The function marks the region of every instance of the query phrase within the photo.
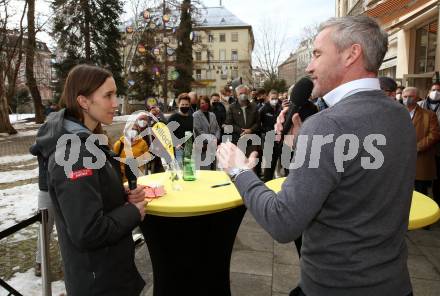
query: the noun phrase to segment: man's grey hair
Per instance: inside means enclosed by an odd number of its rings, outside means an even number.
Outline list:
[[[247,85],[243,84],[240,85],[235,88],[235,93],[238,94],[241,89],[246,89],[246,93],[250,94],[248,93],[250,93],[250,89]]]
[[[405,87],[402,92],[402,94],[406,92],[414,93],[413,92],[416,94],[417,98],[419,97],[419,92],[418,88],[410,86],[409,87]]]
[[[364,59],[364,64],[365,70],[376,73],[379,69],[385,55],[388,49],[388,35],[379,25],[374,19],[367,16],[345,16],[347,17],[335,18],[331,18],[320,25],[319,32],[320,32],[327,28],[333,28],[332,39],[339,51],[344,50],[354,44],[359,44],[362,48]]]

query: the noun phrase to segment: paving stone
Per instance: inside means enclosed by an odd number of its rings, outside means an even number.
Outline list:
[[[250,213],[251,212],[247,211],[244,217],[240,226],[240,230],[248,232],[261,232],[265,230],[257,223]]]
[[[422,254],[418,246],[407,237],[406,236],[406,241],[408,249],[408,254],[411,255],[422,255]]]
[[[440,248],[420,246],[420,250],[421,252],[430,263],[433,264],[438,274],[440,274]]]
[[[411,278],[411,280],[413,288],[413,294],[416,296],[438,296],[440,293],[440,281],[436,281],[428,280],[423,279]]]
[[[436,247],[440,247],[440,236],[438,232],[436,231],[426,230],[420,229],[422,230],[418,230],[408,231],[407,235],[413,243],[419,246]]]
[[[289,296],[289,294],[280,293],[274,292],[273,291],[272,296]]]
[[[257,275],[268,276],[272,276],[273,253],[269,252],[255,251],[249,251],[237,250],[232,253],[231,265],[230,272],[236,272]]]
[[[294,265],[276,264],[275,262],[273,272],[273,282],[272,291],[276,292],[287,293],[287,294],[298,285],[300,277],[300,269],[298,265]]]
[[[274,263],[299,265],[299,258],[294,243],[285,244],[281,244],[276,242],[274,242]]]
[[[273,252],[273,246],[274,244],[272,239],[269,234],[263,231],[258,232],[254,231],[249,231],[241,228],[238,233],[234,245],[234,249],[245,250],[256,251],[260,251]]]
[[[407,263],[410,274],[411,277],[419,279],[436,280],[440,280],[440,276],[438,272],[436,270],[433,264],[430,263],[425,257],[426,256],[409,255]]]
[[[230,276],[231,282],[231,294],[234,296],[266,296],[271,295],[271,286],[272,280],[271,276],[266,276],[247,274],[231,272]]]

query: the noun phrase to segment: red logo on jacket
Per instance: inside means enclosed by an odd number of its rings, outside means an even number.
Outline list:
[[[93,170],[89,169],[79,169],[81,170],[73,171],[69,174],[69,179],[74,180],[78,179],[82,177],[88,176],[92,176],[93,174]]]

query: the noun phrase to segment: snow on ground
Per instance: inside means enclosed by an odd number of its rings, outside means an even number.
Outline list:
[[[13,135],[9,135],[8,139],[9,138],[14,138],[30,136],[36,136],[38,131],[37,129],[33,129],[35,130],[19,131],[18,132],[18,133]]]
[[[130,115],[123,115],[121,116],[114,116],[113,118],[113,122],[125,122],[129,119]]]
[[[17,181],[30,179],[38,177],[39,172],[38,167],[32,170],[15,170],[3,172],[0,172],[0,184],[7,183],[9,183]]]
[[[24,154],[20,155],[6,156],[0,157],[0,164],[13,164],[17,162],[24,161],[28,161],[34,159],[38,159],[34,156],[30,154]]]
[[[35,117],[35,114],[10,114],[9,117],[11,123],[16,123],[20,121],[22,121],[28,118],[32,118]]]
[[[8,189],[0,190],[0,231],[12,226],[18,222],[25,220],[31,217],[35,214],[37,210],[38,194],[38,183],[33,183]]]
[[[42,282],[41,277],[35,277],[33,268],[23,273],[17,273],[9,280],[6,282],[10,285],[23,295],[30,296],[40,296],[42,292]],[[65,295],[65,288],[64,281],[58,281],[52,283],[52,295],[57,296],[64,293]],[[4,296],[9,295],[7,291],[1,288],[0,289],[0,296]]]

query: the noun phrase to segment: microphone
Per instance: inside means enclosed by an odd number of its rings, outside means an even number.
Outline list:
[[[132,190],[136,189],[137,185],[137,178],[136,174],[132,171],[131,166],[138,168],[137,167],[137,161],[133,158],[126,158],[126,161],[124,165],[125,170],[125,174],[128,181],[129,189]]]
[[[284,121],[282,135],[286,135],[292,127],[292,118],[295,113],[300,113],[300,116],[303,108],[309,102],[309,98],[312,92],[313,86],[313,82],[307,77],[303,77],[295,84],[290,95],[289,102],[290,100],[290,105]]]

